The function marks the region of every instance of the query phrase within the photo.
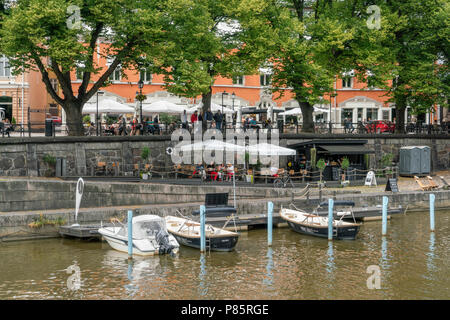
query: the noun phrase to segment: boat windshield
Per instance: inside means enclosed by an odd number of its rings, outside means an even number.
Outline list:
[[[165,224],[163,220],[161,219],[162,220],[157,220],[141,221],[134,223],[133,224],[133,238],[136,239],[142,239],[146,238],[150,236],[156,236],[160,230],[165,230]]]

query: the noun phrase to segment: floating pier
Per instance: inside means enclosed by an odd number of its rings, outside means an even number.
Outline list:
[[[98,225],[81,225],[75,226],[71,225],[69,226],[61,226],[59,229],[59,234],[63,237],[73,238],[77,238],[85,240],[100,240],[102,236],[101,235],[98,231],[98,229],[102,226]]]

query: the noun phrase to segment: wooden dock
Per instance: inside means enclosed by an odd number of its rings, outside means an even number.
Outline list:
[[[102,234],[98,233],[98,229],[102,226],[98,225],[85,225],[75,226],[71,225],[73,226],[61,226],[59,229],[59,233],[62,237],[75,238],[86,240],[101,240],[101,235]]]
[[[229,216],[227,217],[206,217],[206,223],[216,227],[223,228],[226,223],[226,225],[224,229],[232,231],[237,230],[247,230],[255,228],[267,228],[267,214],[246,214],[244,215],[236,215],[233,217]],[[278,212],[274,212],[272,218],[274,227],[283,227],[288,225],[281,218]]]

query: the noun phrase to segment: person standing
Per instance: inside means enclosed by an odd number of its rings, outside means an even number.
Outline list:
[[[186,110],[184,110],[182,115],[181,116],[182,127],[183,129],[187,129],[187,117]]]
[[[216,114],[214,115],[214,119],[216,123],[216,129],[221,130],[223,118],[221,113],[220,110],[217,110]]]
[[[208,108],[208,109],[205,113],[204,118],[207,122],[207,129],[211,128],[213,126],[211,126],[213,119],[213,115],[210,108]]]

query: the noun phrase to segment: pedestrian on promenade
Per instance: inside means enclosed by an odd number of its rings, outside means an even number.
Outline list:
[[[223,117],[220,111],[221,110],[217,110],[216,114],[214,115],[214,119],[216,123],[216,129],[221,130],[223,119]]]

